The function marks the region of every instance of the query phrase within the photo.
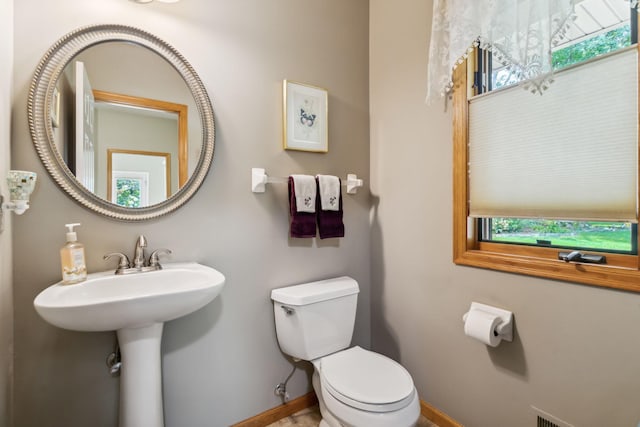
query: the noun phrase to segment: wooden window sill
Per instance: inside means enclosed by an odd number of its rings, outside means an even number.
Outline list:
[[[640,292],[640,273],[637,269],[626,266],[586,264],[572,262],[568,263],[560,260],[536,257],[531,255],[515,254],[508,254],[497,252],[491,252],[487,250],[468,250],[453,258],[456,264],[526,275],[550,279],[560,280],[636,292]],[[637,259],[634,255],[627,257]]]

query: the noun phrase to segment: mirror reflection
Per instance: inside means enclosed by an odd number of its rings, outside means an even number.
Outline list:
[[[85,188],[104,200],[121,206],[138,208],[160,203],[168,199],[184,185],[195,170],[202,148],[202,129],[199,114],[192,94],[180,75],[169,62],[154,52],[142,46],[126,42],[110,41],[89,47],[69,61],[56,84],[51,113],[55,146],[68,168]]]
[[[170,166],[171,158],[171,153],[151,152],[128,150],[107,149],[107,200],[120,206],[136,208],[158,203],[170,197],[172,179]]]

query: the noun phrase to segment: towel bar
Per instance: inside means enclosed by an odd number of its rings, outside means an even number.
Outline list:
[[[267,175],[264,168],[252,168],[252,192],[257,193],[263,193],[266,189],[266,184],[277,183],[287,183],[289,177],[272,177]],[[358,179],[355,174],[347,174],[346,180],[343,180],[342,185],[346,187],[346,192],[349,194],[356,194],[358,188],[364,185],[363,179]]]

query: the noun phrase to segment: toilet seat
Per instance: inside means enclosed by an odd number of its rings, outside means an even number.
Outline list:
[[[318,369],[322,385],[331,395],[341,402],[349,406],[366,411],[375,412],[389,412],[401,409],[410,404],[414,397],[414,385],[411,377],[404,367],[393,360],[377,353],[356,346],[349,349],[323,357],[314,363]]]

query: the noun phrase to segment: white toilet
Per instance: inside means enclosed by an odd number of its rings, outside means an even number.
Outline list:
[[[274,302],[275,322],[278,341],[283,352],[297,359],[310,361],[314,365],[313,386],[318,398],[322,420],[319,427],[414,427],[420,415],[419,399],[410,374],[398,363],[382,355],[357,347],[348,348],[351,342],[355,320],[357,302],[358,284],[354,279],[345,276],[337,278],[281,288],[272,290],[271,297]]]

